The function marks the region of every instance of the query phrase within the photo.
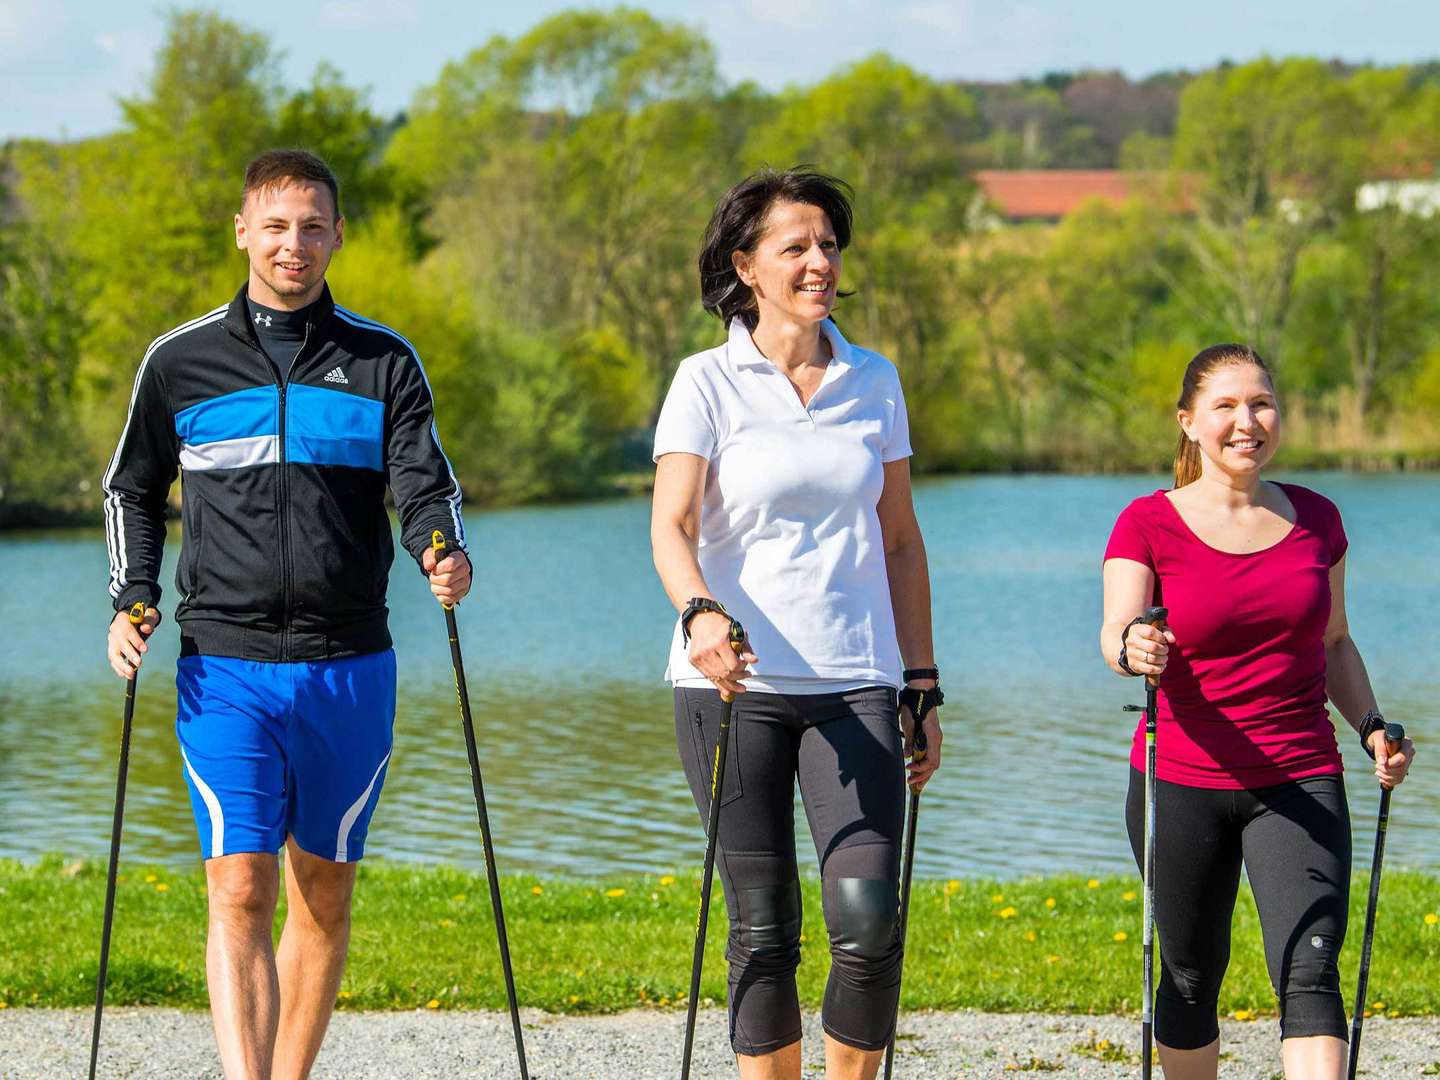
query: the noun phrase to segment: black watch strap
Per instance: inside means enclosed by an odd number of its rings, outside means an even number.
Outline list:
[[[689,626],[694,617],[703,612],[712,612],[720,614],[735,622],[723,605],[718,601],[705,597],[694,597],[689,600],[681,616],[682,634],[684,641],[688,643],[690,637]]]
[[[1369,741],[1375,731],[1385,729],[1386,723],[1381,713],[1374,708],[1366,712],[1360,723],[1358,730],[1362,747],[1370,758],[1374,761],[1375,755],[1374,750]]]

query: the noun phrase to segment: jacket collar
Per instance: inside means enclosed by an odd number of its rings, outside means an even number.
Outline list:
[[[732,365],[738,370],[753,368],[777,370],[772,362],[761,353],[755,344],[749,330],[742,319],[733,317],[728,326],[727,355]],[[845,339],[832,319],[826,319],[820,325],[821,332],[830,343],[832,355],[831,364],[839,375],[848,370],[862,366],[867,360],[866,352],[855,348]]]
[[[241,286],[230,303],[222,323],[229,332],[259,347],[259,341],[251,324],[246,299],[249,282]],[[327,323],[333,315],[335,305],[327,283],[322,284],[322,293],[312,307],[309,320],[309,329],[313,331]]]

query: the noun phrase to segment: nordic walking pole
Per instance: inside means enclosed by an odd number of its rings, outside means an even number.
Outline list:
[[[689,1080],[696,1022],[718,832],[720,810],[734,697],[721,691],[722,704],[713,769],[707,825],[707,835],[689,995],[687,1005],[687,1018],[682,1061],[681,1080]],[[746,640],[742,624],[732,618],[730,623],[729,644],[739,654]]]
[[[119,854],[127,779],[129,750],[138,672],[136,667],[127,680],[119,761],[102,930],[101,948],[96,987],[95,1013],[92,1028],[92,1038],[88,1076],[93,1080],[96,1074],[100,1033],[108,969],[108,958],[112,929]],[[127,612],[131,625],[138,628],[144,620],[145,604],[137,601]]]
[[[462,719],[474,795],[481,833],[491,904],[497,931],[499,950],[506,987],[521,1079],[529,1080],[518,1002],[503,911],[501,895],[473,725],[454,609],[453,605],[444,604],[457,697]],[[444,556],[446,545],[443,533],[436,529],[432,534],[432,548],[437,564]]]
[[[1393,789],[1382,787],[1371,871],[1366,917],[1349,1049],[1348,1080],[1355,1080],[1363,1022],[1379,893],[1382,862],[1388,823],[1390,802]],[[1384,730],[1388,753],[1393,755],[1399,748],[1405,737],[1404,727],[1397,723],[1386,723]]]
[[[1156,822],[1156,744],[1158,693],[1158,676],[1146,676],[1145,731],[1145,765],[1144,886],[1142,943],[1143,952],[1142,985],[1142,1080],[1151,1080],[1153,1064],[1154,934],[1155,930],[1154,899]],[[1142,622],[1164,631],[1168,609],[1161,607],[1149,607],[1142,616]],[[1126,706],[1127,711],[1134,711],[1135,706]]]
[[[915,848],[920,792],[911,790],[906,826],[905,849],[900,902],[900,928],[903,974],[903,954],[908,926],[908,913]],[[928,740],[923,730],[923,717],[918,717],[914,720],[912,761],[923,761],[928,751]],[[885,1080],[891,1080],[898,1022],[899,1002],[897,994],[896,1015],[886,1052],[884,1071]],[[923,696],[921,708],[925,708]]]

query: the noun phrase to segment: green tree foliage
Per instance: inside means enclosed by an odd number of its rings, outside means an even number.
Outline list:
[[[756,167],[810,164],[854,185],[856,222],[837,319],[851,339],[891,356],[904,378],[919,469],[1163,466],[1173,446],[1173,403],[1182,364],[1202,345],[1244,339],[1278,363],[1296,461],[1368,456],[1440,457],[1440,215],[1396,197],[1395,183],[1433,179],[1440,156],[1440,83],[1435,66],[1350,68],[1308,59],[1271,59],[1137,81],[1109,72],[1058,73],[1004,85],[936,81],[881,53],[779,94],[720,79],[712,44],[693,28],[623,8],[565,12],[452,60],[401,117],[383,118],[327,64],[299,88],[280,82],[273,43],[248,27],[205,10],[174,12],[145,89],[127,101],[116,133],[75,143],[23,142],[3,148],[0,201],[0,524],[94,507],[139,357],[155,335],[228,299],[246,272],[231,235],[244,164],[263,147],[298,144],[323,154],[340,175],[348,238],[330,273],[338,299],[410,336],[428,367],[447,450],[472,500],[507,503],[594,494],[648,464],[647,435],[678,360],[721,339],[722,328],[699,308],[695,259],[704,225],[720,193]],[[972,168],[1114,167],[1136,171],[1130,204],[1087,207],[1060,223],[991,229],[977,213]],[[61,455],[51,445],[58,429],[73,433]]]

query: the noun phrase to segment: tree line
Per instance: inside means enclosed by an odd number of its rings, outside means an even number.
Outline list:
[[[12,141],[0,165],[0,526],[98,517],[99,479],[120,430],[136,365],[152,337],[230,297],[246,270],[229,237],[244,162],[269,145],[303,145],[325,156],[341,178],[348,239],[329,276],[341,303],[402,329],[419,348],[436,390],[444,444],[473,502],[487,504],[570,498],[611,491],[648,469],[648,432],[678,359],[721,340],[721,327],[698,307],[695,256],[709,209],[729,184],[760,165],[814,164],[855,186],[857,227],[836,319],[851,338],[890,355],[903,371],[919,470],[1155,468],[1166,461],[1180,371],[1199,346],[1226,339],[1253,343],[1277,369],[1289,424],[1289,462],[1422,465],[1440,460],[1440,217],[1394,203],[1359,211],[1355,192],[1365,181],[1432,176],[1440,153],[1440,74],[1433,65],[1347,68],[1309,58],[1269,59],[1141,81],[1096,72],[991,86],[933,79],[882,53],[838,69],[817,84],[773,92],[721,79],[713,46],[699,31],[631,9],[561,13],[517,37],[496,37],[447,65],[401,117],[378,116],[364,92],[323,64],[305,87],[285,87],[267,37],[206,10],[173,13],[146,90],[124,102],[120,131],[78,142]],[[975,168],[1118,164],[1134,171],[1137,196],[1121,207],[1092,203],[1054,225],[997,226],[976,195]]]

